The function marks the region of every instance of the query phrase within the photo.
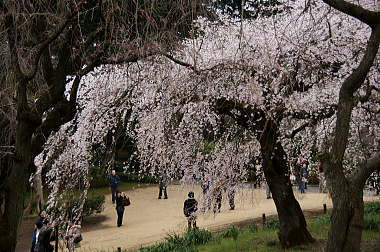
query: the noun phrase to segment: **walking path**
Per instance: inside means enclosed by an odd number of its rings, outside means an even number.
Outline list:
[[[195,196],[198,200],[200,194],[199,187],[194,188],[189,186],[173,185],[168,186],[168,193],[169,199],[157,200],[158,192],[158,187],[150,187],[137,189],[127,192],[131,200],[131,205],[125,208],[123,227],[116,227],[116,219],[117,217],[114,205],[110,204],[110,195],[107,194],[105,208],[103,212],[97,216],[89,217],[87,225],[85,222],[82,232],[83,236],[82,246],[79,251],[112,251],[118,247],[125,249],[135,249],[155,243],[165,238],[168,234],[184,232],[187,225],[186,220],[183,215],[183,201],[187,198],[187,193],[191,190],[195,192]],[[213,229],[218,227],[236,222],[261,217],[264,212],[267,216],[277,214],[273,200],[264,198],[264,192],[260,189],[243,188],[236,196],[236,210],[230,212],[227,200],[223,198],[222,212],[215,216],[212,214],[207,214],[198,218],[198,224],[199,228]],[[324,203],[331,208],[331,200],[327,198],[326,194],[312,193],[300,194],[296,192],[296,196],[303,210],[322,209]],[[365,197],[365,200],[371,200],[376,199],[373,197]]]

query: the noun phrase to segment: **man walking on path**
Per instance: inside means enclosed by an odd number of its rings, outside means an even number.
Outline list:
[[[194,192],[189,192],[188,195],[188,200],[187,198],[184,202],[184,206],[183,210],[184,214],[187,218],[188,222],[188,229],[191,229],[192,226],[195,230],[197,228],[196,223],[196,217],[197,219],[196,213],[198,209],[197,207],[198,203],[194,198]]]
[[[111,190],[112,196],[112,202],[114,205],[116,198],[116,194],[117,188],[120,182],[120,177],[117,175],[115,170],[112,170],[112,173],[109,179],[109,185]]]

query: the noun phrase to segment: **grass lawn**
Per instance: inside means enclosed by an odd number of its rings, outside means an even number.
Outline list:
[[[243,251],[285,251],[280,246],[277,235],[279,224],[278,219],[267,219],[266,225],[252,224],[239,228],[232,226],[217,234],[212,234],[206,230],[192,230],[181,236],[174,235],[167,237],[165,241],[150,247],[144,248],[139,251],[144,252],[163,252],[167,251],[186,252],[220,252]],[[371,202],[365,204],[364,226],[362,240],[362,251],[380,251],[380,202]],[[301,246],[287,250],[288,251],[323,251],[326,244],[330,221],[330,213],[323,215],[307,217],[308,229],[316,240],[316,242],[307,246]]]
[[[240,229],[237,236],[233,237],[229,237],[225,233],[229,231],[225,229],[224,233],[214,236],[210,242],[204,245],[197,246],[195,251],[204,252],[251,251],[284,251],[279,244],[277,236],[278,224],[276,224],[277,220],[271,220],[271,225],[267,227],[263,226],[252,226]],[[364,227],[362,239],[362,251],[380,251],[380,202],[371,202],[373,203],[366,204],[364,222]],[[330,213],[317,217],[307,218],[308,228],[309,231],[316,240],[316,243],[287,250],[285,251],[322,251],[326,244],[330,221]],[[233,229],[233,227],[228,229]]]

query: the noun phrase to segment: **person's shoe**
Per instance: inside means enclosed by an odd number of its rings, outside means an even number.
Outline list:
[[[168,199],[168,197],[163,198],[166,199]]]
[[[161,199],[161,197],[158,197],[158,199]]]
[[[234,210],[235,208],[234,207],[230,207],[230,210]]]

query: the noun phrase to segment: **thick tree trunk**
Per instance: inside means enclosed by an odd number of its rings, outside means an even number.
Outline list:
[[[329,159],[323,162],[324,166],[330,168],[325,169],[326,173],[327,185],[331,194],[332,194],[333,208],[331,220],[331,226],[329,232],[326,251],[333,252],[360,251],[360,247],[363,225],[364,203],[363,202],[363,191],[364,183],[357,183],[357,181],[353,181],[345,177],[342,171],[342,168],[339,169],[339,164],[332,163]]]
[[[4,213],[1,217],[0,222],[0,252],[11,252],[15,250],[17,239],[17,231],[22,219],[24,208],[24,203],[28,180],[28,175],[29,173],[28,168],[31,162],[31,144],[32,128],[29,124],[22,121],[17,122],[16,153],[13,167],[12,167],[10,175],[5,186],[5,206]]]
[[[278,142],[278,134],[276,124],[270,120],[264,125],[266,125],[259,139],[261,146],[261,150],[263,157],[263,168],[267,182],[271,190],[278,214],[280,225],[280,230],[278,235],[281,245],[285,248],[287,248],[303,244],[307,244],[315,241],[307,229],[307,225],[301,208],[294,196],[292,187],[289,176],[289,168],[287,164],[286,154],[280,142]]]
[[[362,190],[358,189],[353,190],[347,189],[349,190],[342,190],[337,198],[333,194],[334,207],[332,213],[331,227],[330,227],[327,246],[327,251],[337,252],[341,251],[348,252],[360,251],[360,247],[363,227],[363,216],[364,206],[362,196],[363,198]]]

